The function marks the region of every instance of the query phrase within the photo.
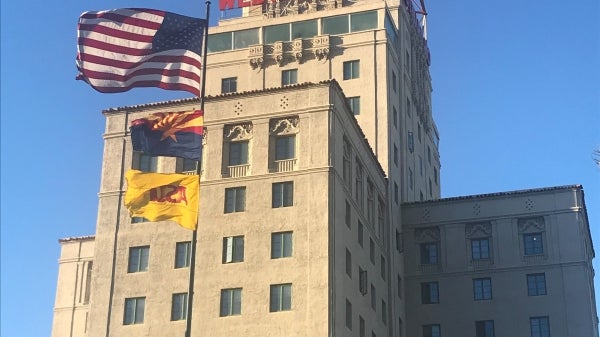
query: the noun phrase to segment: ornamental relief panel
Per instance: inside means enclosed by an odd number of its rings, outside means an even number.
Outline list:
[[[415,229],[415,241],[418,243],[431,242],[436,241],[440,241],[440,231],[438,227],[433,227],[429,228]]]
[[[252,138],[253,132],[253,126],[251,122],[242,123],[233,125],[226,125],[223,130],[224,130],[224,139],[228,141],[235,141],[248,140]]]
[[[545,231],[545,221],[543,217],[532,217],[534,218],[530,218],[518,219],[518,232],[520,233],[539,232]]]
[[[490,237],[492,234],[492,224],[489,222],[481,222],[483,223],[479,223],[467,224],[465,227],[465,237],[467,238],[471,238]]]
[[[292,116],[290,117],[275,119],[271,120],[269,129],[271,135],[282,135],[297,134],[299,131],[299,116]]]

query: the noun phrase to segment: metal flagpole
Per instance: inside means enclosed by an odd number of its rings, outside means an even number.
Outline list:
[[[186,325],[185,337],[191,337],[191,328],[193,308],[194,285],[195,273],[196,255],[197,233],[197,228],[199,224],[198,222],[192,233],[190,268],[188,296],[187,306]],[[206,19],[202,41],[202,59],[202,75],[200,93],[200,110],[204,111],[205,86],[206,80],[207,41],[210,13],[210,1],[206,0]],[[201,174],[201,157],[200,160],[197,164],[196,173],[199,177]]]

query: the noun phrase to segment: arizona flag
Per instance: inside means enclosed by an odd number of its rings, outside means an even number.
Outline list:
[[[199,199],[199,175],[193,175],[150,173],[143,172],[136,170],[129,170],[126,174],[127,184],[128,186],[125,197],[125,205],[128,209],[132,217],[143,217],[151,221],[158,221],[171,220],[183,227],[194,231],[197,227]]]
[[[173,112],[167,113],[155,113],[146,118],[138,119],[133,121],[130,128],[133,150],[140,151],[152,156],[162,156],[179,157],[199,161],[201,157],[203,130],[203,111],[193,111],[191,112],[177,113]]]

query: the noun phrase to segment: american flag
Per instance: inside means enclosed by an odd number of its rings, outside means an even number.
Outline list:
[[[85,81],[99,92],[108,93],[123,92],[135,87],[157,87],[169,90],[184,90],[198,96],[200,92],[200,81],[202,38],[207,20],[194,18],[152,9],[116,9],[114,10],[85,12],[79,17],[78,32],[78,52],[76,62],[79,73],[76,79]]]

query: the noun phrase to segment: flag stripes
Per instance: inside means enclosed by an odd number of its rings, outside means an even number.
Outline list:
[[[147,9],[118,9],[113,10],[82,13],[79,20],[77,65],[79,72],[77,79],[83,80],[100,92],[123,92],[135,87],[158,87],[169,90],[184,90],[199,96],[201,62],[200,53],[202,41],[202,35],[206,20],[187,17],[172,13]]]

